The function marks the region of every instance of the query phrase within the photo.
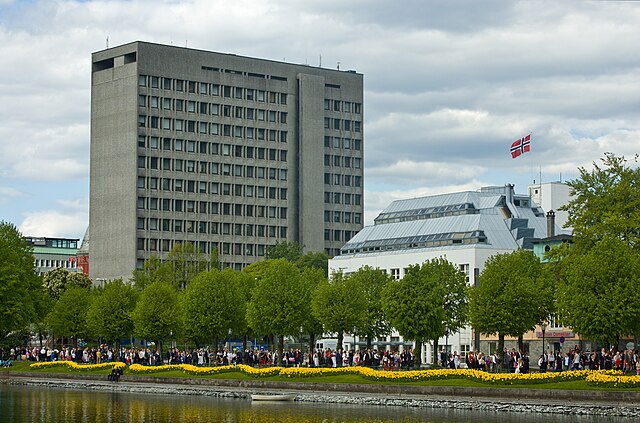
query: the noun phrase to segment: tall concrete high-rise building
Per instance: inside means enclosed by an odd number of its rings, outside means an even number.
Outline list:
[[[154,254],[162,258],[177,243],[190,241],[207,255],[217,247],[222,264],[238,269],[263,257],[267,247],[279,241],[298,241],[308,251],[324,251],[333,256],[363,225],[363,75],[352,71],[342,71],[143,42],[135,42],[93,53],[92,57],[90,206],[90,274],[93,279],[129,278],[133,270]]]

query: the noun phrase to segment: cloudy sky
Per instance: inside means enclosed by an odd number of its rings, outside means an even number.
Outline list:
[[[367,224],[393,199],[515,183],[517,193],[525,193],[533,179],[546,181],[576,178],[578,165],[588,167],[608,150],[631,159],[640,149],[640,2],[532,1],[319,0],[65,1],[34,1],[0,0],[0,219],[15,223],[25,235],[82,237],[88,224],[90,77],[90,53],[112,46],[140,40],[318,66],[321,55],[322,66],[356,70],[365,76],[365,203]],[[512,141],[532,132],[532,152],[513,160],[508,152]]]

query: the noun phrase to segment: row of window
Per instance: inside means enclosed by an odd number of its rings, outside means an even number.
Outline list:
[[[161,157],[138,155],[138,168],[146,168],[158,170],[162,170],[197,173],[204,173],[219,174],[224,168],[225,164],[230,165],[230,163],[222,163],[203,161],[179,159],[175,159],[167,157]],[[280,149],[256,147],[234,146],[223,144],[224,156],[229,156],[232,151],[234,157],[263,160],[286,162],[287,160],[288,151]],[[237,165],[242,169],[246,167],[253,168],[254,166]],[[343,161],[346,163],[351,163],[351,159]]]
[[[350,240],[358,231],[342,230],[338,230],[324,229],[324,237],[325,241],[335,241],[346,242]]]
[[[138,176],[137,184],[137,188],[142,189],[182,192],[217,195],[228,195],[286,200],[287,198],[287,188],[270,187],[259,185],[248,185],[201,181],[165,178]]]
[[[286,237],[287,226],[280,226],[218,222],[199,221],[175,219],[169,219],[149,218],[139,217],[137,220],[137,229],[141,230],[171,232],[176,232],[199,233],[203,234],[244,236],[251,237],[275,237],[278,233]]]
[[[344,101],[340,100],[324,99],[324,110],[337,112],[348,113],[361,114],[362,110],[361,111],[362,106],[361,103]]]
[[[343,156],[337,155],[324,155],[324,162],[325,166],[329,166],[350,168],[352,167],[357,169],[361,168],[362,159],[358,157]]]
[[[324,127],[327,129],[339,130],[348,131],[352,131],[357,133],[361,132],[361,122],[359,121],[325,117],[324,120]]]
[[[188,160],[153,157],[138,156],[138,169],[164,170],[178,172],[196,173],[262,179],[281,180],[286,182],[288,174],[287,169],[270,167],[243,165],[239,164],[223,163]]]
[[[265,255],[266,249],[269,245],[265,244],[234,243],[224,242],[192,241],[201,252],[208,254],[217,249],[220,254],[225,255],[250,256],[248,257],[258,256],[260,257]],[[137,238],[137,251],[166,252],[170,251],[174,244],[180,243],[180,241],[169,239],[143,238]],[[271,228],[273,228],[273,234],[272,238],[283,238],[277,236],[280,232],[277,227],[269,226],[269,233],[272,233]]]
[[[361,224],[362,220],[362,213],[345,211],[338,211],[324,210],[324,222],[344,223],[351,224],[349,223],[357,224]]]
[[[147,87],[155,89],[162,89],[168,91],[183,92],[195,94],[215,96],[261,102],[266,102],[286,105],[288,96],[287,93],[278,92],[216,84],[215,83],[201,82],[155,76],[139,75],[137,84],[141,87]]]
[[[214,123],[210,122],[178,119],[167,117],[140,115],[138,117],[138,127],[142,128],[157,129],[180,132],[196,133],[210,135],[221,135],[226,137],[230,137],[251,139],[276,141],[277,137],[276,130],[269,130],[262,128],[247,127],[236,125]],[[281,114],[281,118],[285,115]]]
[[[284,151],[284,153],[271,152],[262,147],[246,146],[234,144],[222,144],[215,142],[188,140],[139,135],[138,138],[138,147],[155,150],[172,151],[183,151],[189,153],[194,153],[229,156],[264,159],[268,158],[272,160],[276,160],[278,156],[280,161],[286,161],[287,150],[272,149],[276,151]],[[277,139],[284,140],[281,142],[286,142],[287,137],[285,131],[272,131],[270,129],[269,134],[270,139],[273,132],[274,137],[273,142]]]
[[[329,185],[339,185],[348,186],[361,187],[362,177],[357,175],[345,175],[341,174],[325,173],[324,176],[324,184]]]
[[[287,123],[287,112],[268,109],[261,109],[237,105],[214,103],[176,98],[169,97],[149,96],[140,94],[138,97],[138,106],[144,108],[178,112],[194,113],[194,114],[218,116],[231,118],[274,122]]]
[[[63,268],[76,269],[76,264],[75,260],[63,260],[41,259],[35,259],[35,267],[56,268],[60,267]]]
[[[327,203],[351,205],[361,205],[361,194],[356,194],[336,192],[324,192],[324,202]]]
[[[287,219],[287,207],[234,203],[226,203],[175,199],[139,196],[137,199],[137,208],[141,210],[153,210],[171,212],[182,212],[215,215],[243,216],[250,217],[281,219]]]
[[[324,146],[327,148],[342,148],[347,150],[351,149],[359,151],[361,150],[361,145],[362,141],[358,139],[344,138],[340,137],[324,136]]]

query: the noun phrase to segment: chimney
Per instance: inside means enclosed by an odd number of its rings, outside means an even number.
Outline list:
[[[553,210],[549,210],[546,215],[547,221],[547,237],[553,237],[555,234],[555,213]]]

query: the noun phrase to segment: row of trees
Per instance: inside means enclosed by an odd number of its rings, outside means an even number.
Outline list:
[[[403,280],[394,281],[382,270],[365,267],[352,274],[334,274],[329,280],[326,273],[328,257],[323,253],[303,253],[300,244],[280,243],[267,250],[267,259],[248,266],[242,271],[220,270],[216,255],[205,257],[189,243],[178,245],[163,262],[155,257],[147,261],[143,269],[134,273],[135,288],[116,280],[101,289],[90,290],[82,278],[53,274],[46,276],[44,284],[33,272],[33,258],[23,238],[11,224],[0,223],[0,337],[24,327],[29,323],[40,322],[64,337],[97,336],[114,341],[134,335],[159,342],[168,338],[185,339],[200,345],[217,343],[232,333],[236,337],[273,337],[282,349],[284,337],[298,335],[302,329],[313,346],[315,336],[324,333],[335,333],[340,348],[344,334],[354,334],[367,339],[368,343],[395,328],[405,339],[415,340],[418,347],[428,340],[437,340],[469,323],[483,334],[497,334],[501,344],[506,336],[520,337],[554,313],[583,337],[606,343],[640,333],[640,292],[637,288],[640,271],[639,243],[640,231],[640,170],[626,165],[625,160],[608,154],[592,171],[580,169],[581,177],[570,183],[575,195],[566,208],[575,231],[575,246],[553,249],[548,256],[550,263],[544,265],[529,251],[521,250],[493,257],[487,262],[476,287],[467,289],[464,276],[455,265],[441,258],[410,267]]]

